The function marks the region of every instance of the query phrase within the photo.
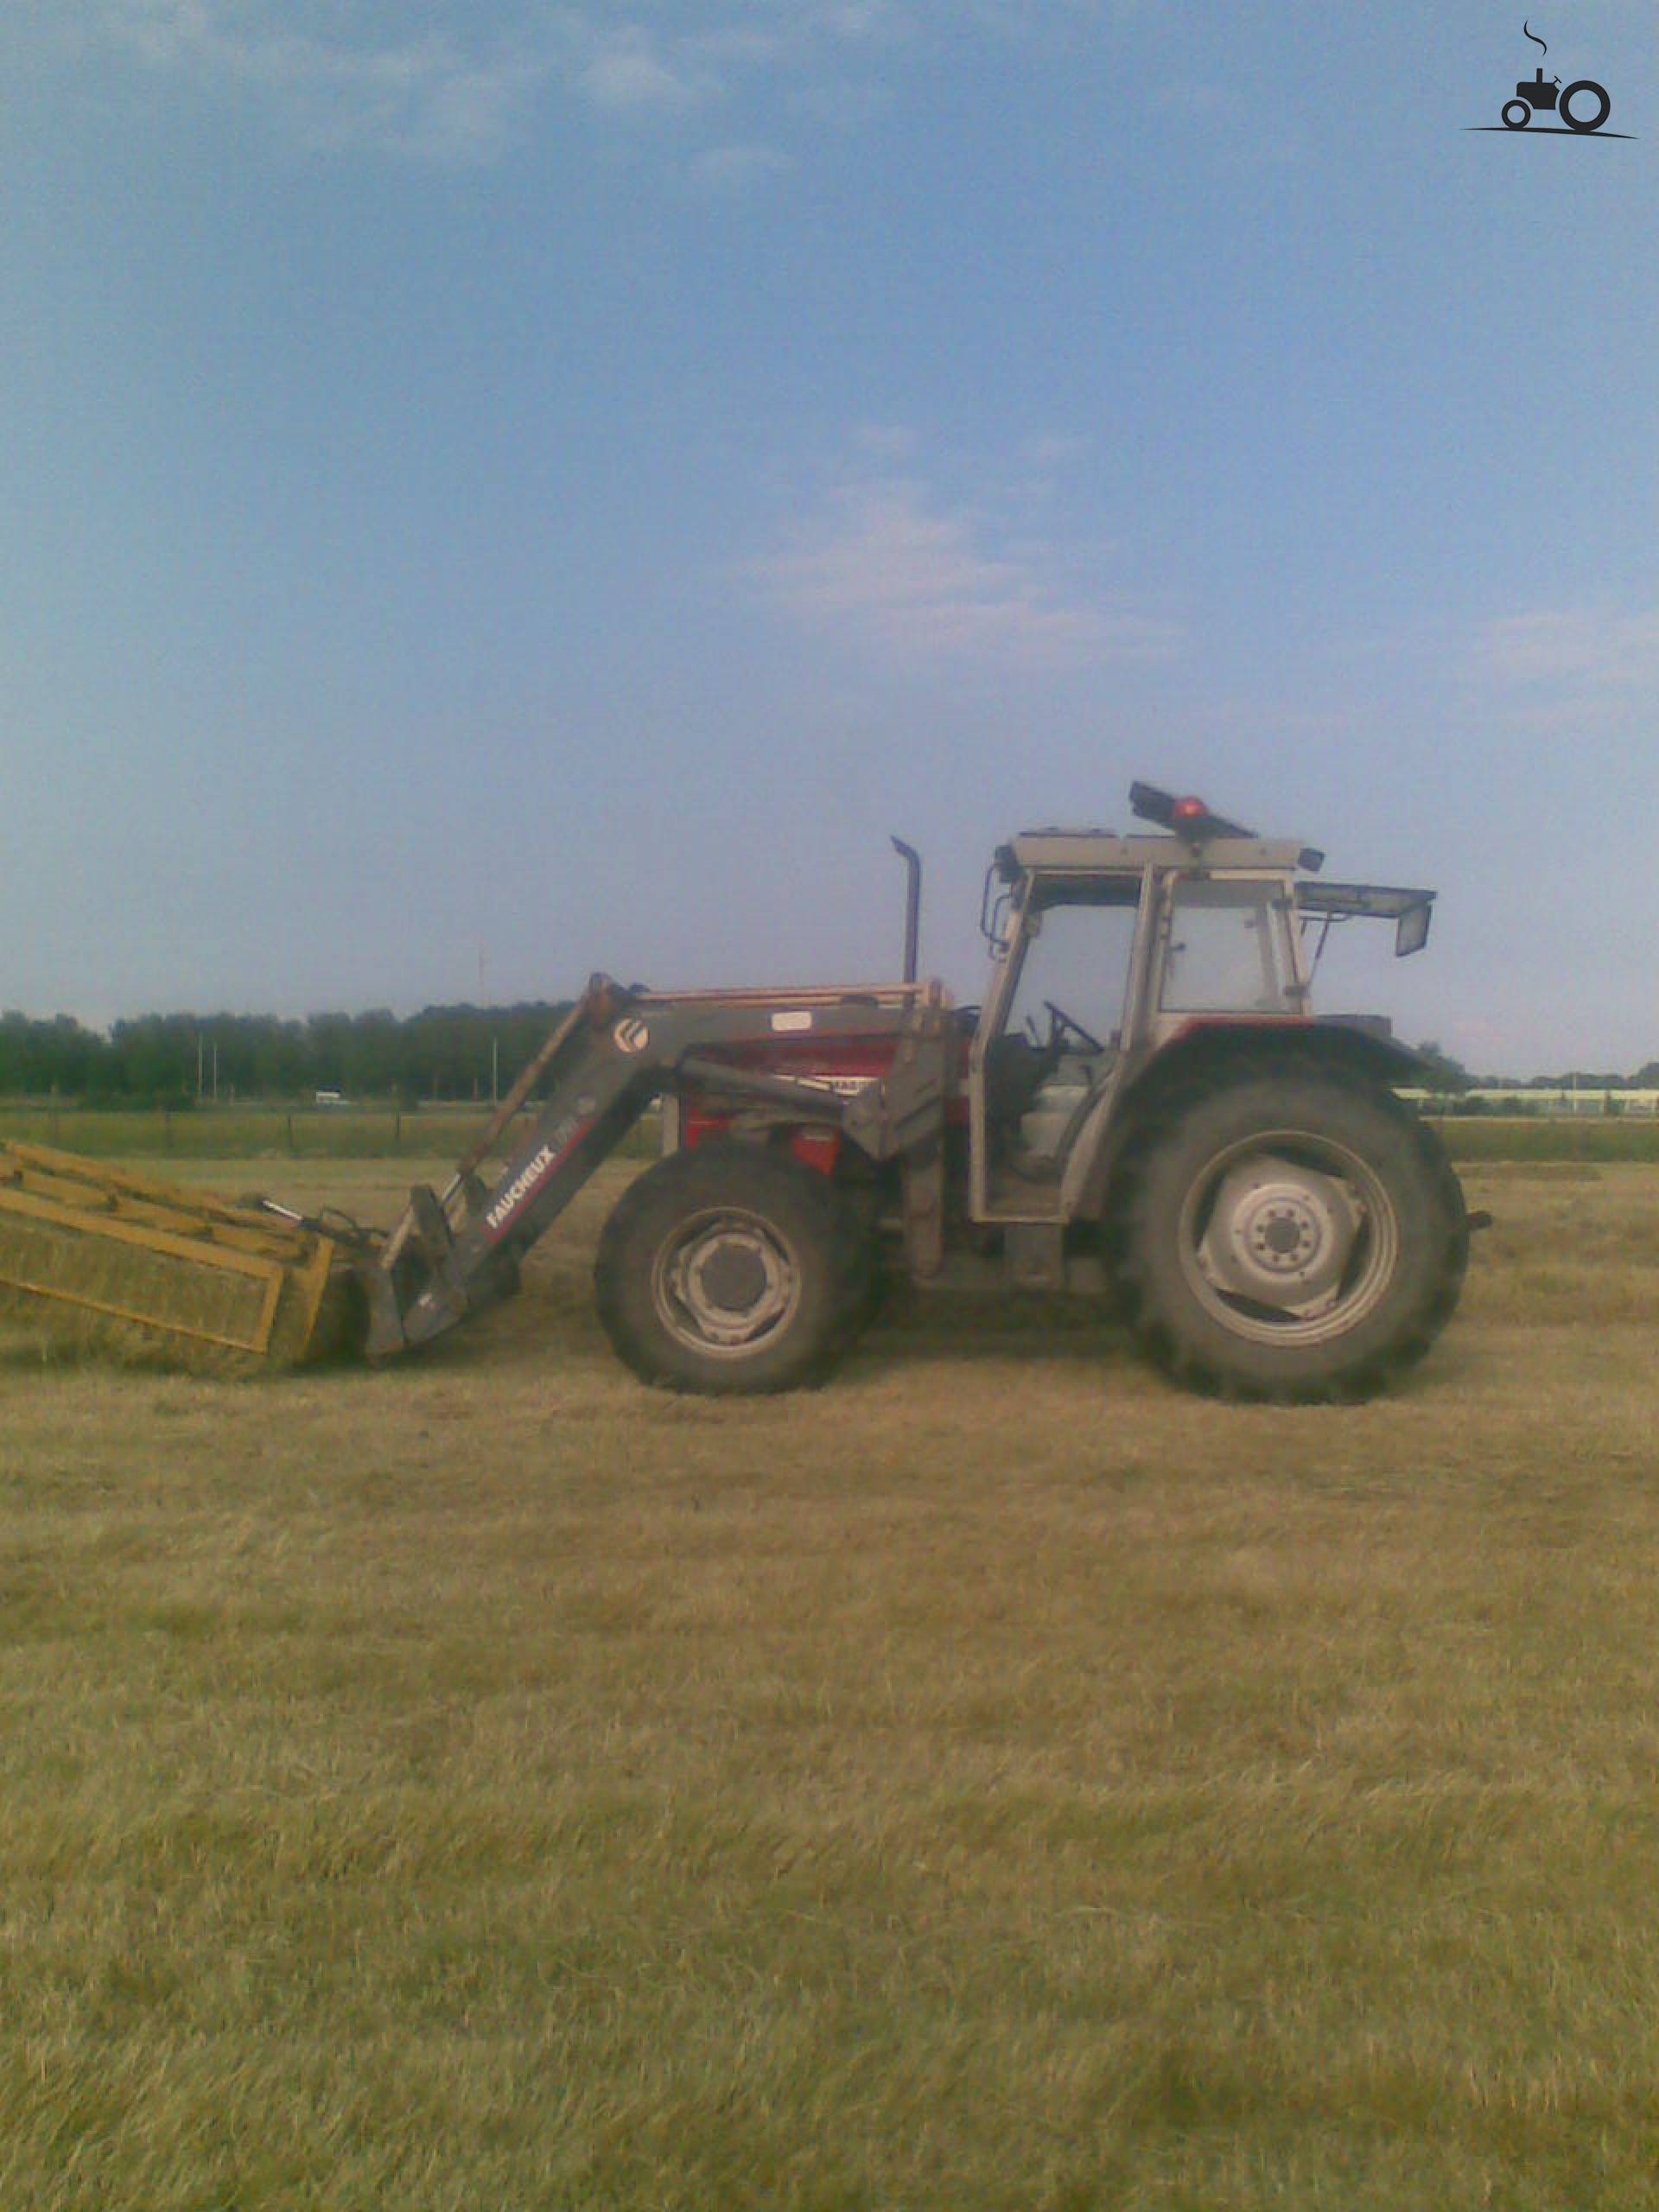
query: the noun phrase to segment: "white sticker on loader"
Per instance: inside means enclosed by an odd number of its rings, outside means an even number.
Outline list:
[[[814,1025],[814,1016],[809,1009],[774,1011],[770,1017],[770,1025],[773,1032],[784,1033],[811,1031]]]
[[[637,1017],[626,1017],[616,1024],[613,1032],[613,1040],[618,1050],[626,1054],[637,1054],[645,1050],[651,1041],[648,1024]]]
[[[537,1185],[557,1156],[554,1146],[543,1143],[486,1211],[485,1221],[490,1230],[498,1232],[504,1228],[519,1205]]]
[[[592,1122],[575,1115],[567,1115],[550,1131],[546,1139],[511,1181],[498,1188],[483,1217],[491,1243],[498,1242],[557,1167],[562,1165],[592,1127]]]

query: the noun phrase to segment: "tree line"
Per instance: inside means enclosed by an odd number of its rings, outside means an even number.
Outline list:
[[[1473,1073],[1433,1041],[1426,1041],[1414,1047],[1427,1066],[1423,1086],[1432,1092],[1456,1096],[1475,1089],[1550,1090],[1575,1089],[1588,1091],[1659,1089],[1659,1060],[1649,1060],[1630,1073],[1575,1068],[1524,1078],[1503,1074]]]
[[[569,1007],[537,1001],[502,1007],[439,1005],[402,1019],[384,1009],[357,1014],[319,1014],[297,1020],[267,1015],[150,1014],[116,1022],[106,1035],[65,1015],[45,1020],[10,1011],[0,1016],[0,1096],[133,1107],[302,1100],[325,1090],[346,1097],[414,1104],[424,1100],[473,1102],[505,1090]],[[1659,1088],[1659,1061],[1649,1061],[1633,1073],[1574,1070],[1525,1079],[1471,1073],[1433,1041],[1416,1047],[1428,1065],[1427,1089],[1452,1096],[1476,1087],[1605,1090]]]
[[[345,1097],[399,1102],[487,1100],[497,1086],[503,1093],[569,1006],[534,1002],[505,1007],[430,1007],[404,1019],[383,1009],[359,1014],[321,1014],[296,1020],[265,1015],[150,1014],[118,1021],[105,1034],[67,1015],[42,1020],[10,1011],[0,1016],[0,1096],[112,1106],[184,1108],[207,1103],[296,1101],[327,1090]]]

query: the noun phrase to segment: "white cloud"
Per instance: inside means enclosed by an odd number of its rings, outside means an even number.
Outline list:
[[[1018,460],[1033,470],[1050,472],[1080,460],[1089,448],[1089,440],[1074,435],[1046,433],[1030,435],[1021,442],[1018,450]]]
[[[942,508],[914,478],[891,477],[838,486],[817,512],[794,529],[779,551],[754,569],[753,575],[775,606],[814,626],[861,635],[903,657],[996,658],[1051,668],[1165,657],[1174,649],[1179,632],[1173,624],[1119,601],[1067,588],[1056,547],[1043,542],[999,543],[985,521],[965,510]]]
[[[273,99],[306,142],[326,145],[362,143],[435,161],[481,161],[493,158],[521,130],[527,111],[549,76],[551,62],[509,41],[481,53],[435,29],[414,37],[347,40],[342,13],[331,36],[293,26],[302,11],[281,12],[219,0],[104,0],[95,19],[105,34],[156,69],[245,83]]]
[[[759,143],[733,143],[711,149],[693,159],[690,169],[693,183],[710,192],[732,192],[746,189],[790,168],[789,157],[776,148]]]
[[[716,87],[708,73],[692,68],[683,59],[667,60],[651,35],[635,24],[595,40],[591,56],[580,68],[576,79],[579,89],[599,107],[620,111],[677,110],[695,105]]]
[[[887,466],[908,461],[918,451],[918,441],[915,431],[905,424],[869,423],[855,426],[850,442],[856,451]]]
[[[1532,611],[1493,621],[1477,639],[1473,658],[1477,672],[1491,683],[1519,687],[1544,683],[1582,692],[1617,693],[1659,686],[1659,607],[1631,611],[1592,606]]]
[[[397,0],[13,0],[70,46],[102,42],[124,48],[154,70],[246,85],[262,93],[302,141],[328,145],[359,144],[439,161],[491,161],[526,133],[537,102],[561,91],[604,117],[636,124],[694,113],[747,88],[785,89],[794,105],[842,128],[857,127],[889,97],[870,67],[893,43],[972,35],[1002,43],[1089,18],[1101,0],[696,0],[696,6],[638,0],[620,10],[595,0],[424,0],[417,10]],[[729,135],[706,155],[705,184],[775,163],[724,159],[761,143]]]

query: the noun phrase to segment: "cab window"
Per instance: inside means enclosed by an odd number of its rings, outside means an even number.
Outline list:
[[[1077,1030],[1086,1031],[1103,1049],[1115,1043],[1122,1021],[1138,909],[1139,885],[1104,886],[1098,883],[1044,889],[1035,912],[1039,918],[1035,936],[1028,934],[1006,1028],[1046,1041],[1051,1034],[1055,1006],[1074,1024],[1064,1040],[1071,1051],[1084,1049]]]
[[[1299,1009],[1294,976],[1287,973],[1284,896],[1277,886],[1248,881],[1178,882],[1173,890],[1160,988],[1160,1006],[1169,1012],[1293,1012]]]

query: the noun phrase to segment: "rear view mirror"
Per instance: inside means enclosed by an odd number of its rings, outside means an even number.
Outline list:
[[[1426,900],[1409,907],[1400,916],[1396,926],[1395,953],[1396,957],[1403,957],[1421,950],[1428,938],[1432,911],[1431,904]]]

